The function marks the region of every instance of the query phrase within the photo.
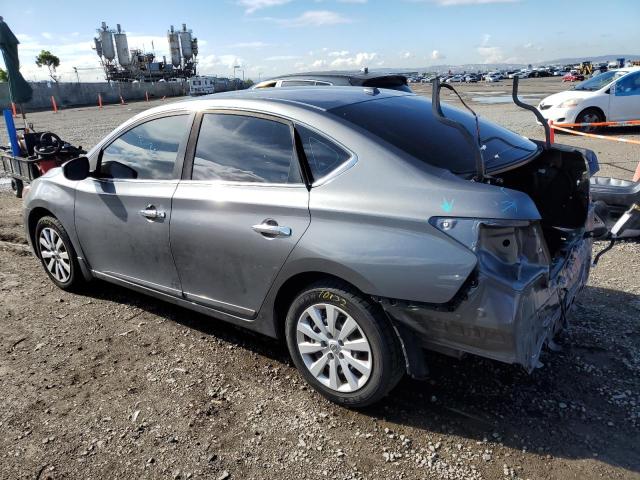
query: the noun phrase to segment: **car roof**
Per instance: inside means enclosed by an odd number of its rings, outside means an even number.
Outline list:
[[[286,74],[274,77],[268,80],[288,79],[293,78],[308,78],[319,79],[331,77],[336,78],[343,78],[347,79],[352,78],[361,80],[365,80],[374,78],[395,77],[405,77],[405,75],[398,73],[380,73],[356,71],[321,71],[319,72],[305,72]]]
[[[178,107],[185,107],[190,110],[200,110],[228,106],[241,101],[244,105],[253,104],[277,103],[326,111],[352,104],[379,99],[402,96],[413,95],[413,93],[389,89],[370,87],[344,87],[340,86],[332,87],[324,87],[318,86],[304,87],[287,87],[271,89],[251,89],[217,93],[180,101],[154,108],[144,112],[144,116],[170,110],[174,110]]]

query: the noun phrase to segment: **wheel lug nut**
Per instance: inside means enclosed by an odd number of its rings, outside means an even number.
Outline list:
[[[341,340],[339,340],[338,343],[340,346],[344,346],[344,342]]]
[[[344,358],[343,352],[342,354],[341,351],[338,355],[339,358],[342,359]]]

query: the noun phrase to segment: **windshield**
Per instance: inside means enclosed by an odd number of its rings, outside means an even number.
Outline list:
[[[357,125],[425,163],[460,174],[475,173],[474,153],[456,129],[442,124],[433,116],[431,101],[421,96],[411,95],[385,98],[353,104],[329,110],[329,112]],[[526,138],[481,118],[480,123],[481,142],[484,146],[483,155],[487,171],[494,171],[512,163],[523,160],[537,153],[538,149],[537,145]],[[461,110],[443,105],[443,111],[446,117],[461,122],[475,137],[475,121],[473,116]]]
[[[607,71],[582,82],[576,85],[573,89],[576,90],[595,91],[600,89],[604,87],[613,81],[629,72],[623,71]]]

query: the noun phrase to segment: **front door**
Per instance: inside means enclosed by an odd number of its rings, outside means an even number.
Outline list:
[[[186,114],[174,115],[153,119],[137,125],[123,133],[101,150],[96,175],[79,182],[76,193],[75,219],[77,232],[83,251],[92,270],[116,278],[174,295],[181,295],[180,282],[171,253],[169,241],[169,227],[171,219],[171,199],[177,186],[182,163],[181,159],[191,123],[192,117]]]
[[[625,76],[616,82],[611,90],[610,99],[610,116],[609,120],[614,121],[623,121],[636,120],[640,119],[640,72],[636,72]]]
[[[172,250],[182,283],[184,295],[187,299],[233,314],[248,317],[255,315],[275,278],[290,253],[309,225],[310,217],[308,207],[309,193],[302,180],[293,141],[293,129],[289,123],[272,118],[246,114],[204,113],[195,151],[191,175],[179,183],[174,196],[171,229]]]

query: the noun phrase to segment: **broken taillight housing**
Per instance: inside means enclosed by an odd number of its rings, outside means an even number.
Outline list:
[[[473,251],[483,263],[493,264],[497,263],[503,266],[508,265],[516,267],[527,264],[544,265],[549,265],[551,257],[549,253],[540,223],[536,221],[481,219],[435,217],[430,220],[431,225]]]

